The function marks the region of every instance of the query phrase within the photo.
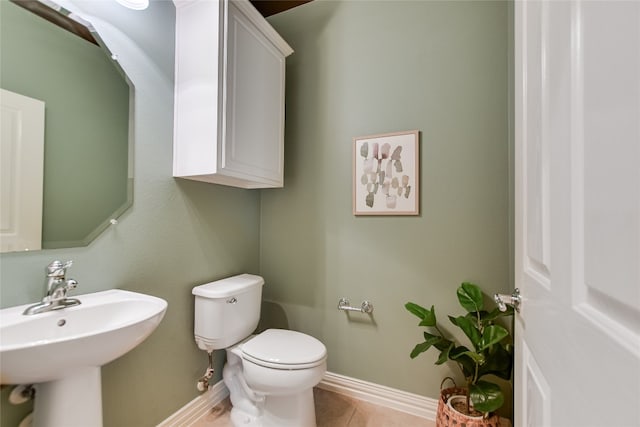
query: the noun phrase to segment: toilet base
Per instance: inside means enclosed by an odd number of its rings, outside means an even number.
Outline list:
[[[261,413],[257,416],[244,410],[240,407],[233,407],[231,411],[231,422],[236,427],[316,427],[315,408],[314,404],[313,389],[310,389],[291,395],[266,396],[265,400],[262,404]]]
[[[284,396],[267,396],[265,403],[265,408],[263,416],[263,427],[316,427],[315,407],[313,393],[313,389],[309,389],[294,395]]]
[[[239,408],[234,407],[231,411],[230,418],[231,422],[234,427],[262,427],[263,425],[260,419],[252,415],[248,414]]]

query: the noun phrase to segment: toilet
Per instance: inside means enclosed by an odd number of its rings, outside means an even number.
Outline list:
[[[231,420],[235,427],[316,427],[313,387],[319,383],[326,370],[327,349],[318,339],[299,332],[280,329],[268,329],[258,335],[252,335],[258,324],[260,314],[263,278],[255,275],[243,274],[194,287],[192,292],[195,298],[194,336],[199,348],[208,352],[226,348],[227,361],[223,370],[223,380],[229,391],[232,405]]]

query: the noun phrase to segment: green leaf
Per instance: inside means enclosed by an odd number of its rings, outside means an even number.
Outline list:
[[[438,339],[442,338],[438,335],[435,335],[430,333],[426,331],[424,331],[423,334],[425,341],[429,341],[434,339]]]
[[[421,306],[411,302],[405,303],[405,308],[410,312],[416,316],[421,319],[419,326],[436,326],[436,320],[434,306],[432,305],[430,311]]]
[[[454,344],[453,342],[447,339],[443,338],[440,338],[442,339],[438,342],[434,344],[434,348],[435,346],[438,350],[443,351],[448,348],[453,346]]]
[[[469,350],[467,347],[463,346],[458,346],[451,350],[450,355],[451,358],[454,359],[459,355],[465,352],[468,352]]]
[[[410,356],[412,359],[416,357],[420,354],[428,350],[431,346],[432,345],[426,342],[424,342],[416,345],[412,351],[411,350]]]
[[[485,353],[486,363],[478,368],[478,379],[486,375],[491,374],[498,376],[498,377],[510,381],[513,367],[513,347],[509,345],[496,344],[498,345],[491,346]]]
[[[484,413],[492,412],[501,407],[504,403],[504,396],[498,385],[484,381],[478,381],[477,383],[470,386],[470,399],[475,409]]]
[[[454,347],[454,343],[449,341],[449,345],[442,350],[437,361],[435,363],[436,365],[440,365],[444,363],[449,360],[449,353]]]
[[[462,307],[469,312],[477,312],[483,310],[483,297],[482,292],[478,286],[474,284],[467,282],[463,282],[457,291],[458,300]]]
[[[457,356],[456,354],[456,360],[460,358],[460,356],[466,356],[470,358],[474,363],[474,365],[476,364],[481,365],[485,363],[485,358],[483,354],[469,350],[464,352],[458,354]]]
[[[415,358],[417,356],[421,353],[427,351],[429,348],[442,339],[441,337],[429,334],[425,332],[424,334],[425,338],[425,342],[417,344],[412,351],[410,355],[411,358]]]
[[[479,329],[481,329],[482,323],[478,325],[478,313],[476,312],[469,312],[464,316],[468,319]],[[482,319],[482,316],[486,315],[487,312],[483,310],[479,312]]]
[[[506,329],[501,326],[497,325],[488,325],[484,330],[481,338],[479,344],[478,350],[481,351],[499,342],[509,335],[509,333]]]
[[[454,361],[460,365],[462,370],[465,377],[469,377],[474,375],[476,367],[476,363],[472,357],[468,354],[472,353],[469,349],[463,346],[453,347],[449,352],[449,358]]]
[[[469,339],[473,345],[476,350],[478,350],[478,346],[481,338],[481,333],[476,327],[474,322],[469,318],[464,316],[460,316],[456,318],[449,316],[450,321],[461,329]]]
[[[431,342],[434,347],[441,351],[447,348],[453,344],[451,341],[439,335],[435,335],[425,331],[423,334],[426,342]]]
[[[423,307],[415,303],[411,302],[407,302],[404,307],[411,313],[420,318],[423,318],[424,314],[424,313],[428,310]]]
[[[487,314],[487,312],[481,313],[481,319],[483,323],[491,322],[496,319],[502,317],[511,316],[514,314],[514,310],[512,306],[507,306],[507,308],[504,312],[496,308]]]

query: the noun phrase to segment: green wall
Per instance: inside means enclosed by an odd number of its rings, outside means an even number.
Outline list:
[[[128,177],[129,87],[123,77],[102,49],[60,28],[7,0],[1,0],[0,5],[0,87],[45,102],[45,154],[42,235],[43,248],[69,247],[86,245],[85,240],[128,201]]]
[[[435,352],[411,360],[408,353],[423,336],[416,319],[402,307],[408,300],[435,307],[442,321],[446,314],[462,313],[454,293],[461,281],[476,281],[488,295],[513,288],[510,280],[508,99],[509,7],[507,2],[470,1],[315,1],[270,18],[271,23],[296,51],[287,61],[285,186],[282,190],[261,192],[261,272],[266,279],[265,298],[284,311],[290,327],[319,337],[328,347],[328,370],[337,373],[436,398],[441,379],[455,369],[449,366],[434,367]],[[352,137],[415,129],[421,130],[420,217],[356,217],[352,215]],[[355,305],[368,298],[375,306],[373,316],[340,313],[336,308],[339,298],[347,297]]]
[[[48,250],[31,253],[0,254],[0,303],[2,307],[38,302],[43,296],[44,267],[54,259],[75,260],[68,274],[79,282],[75,295],[113,288],[134,290],[162,297],[168,301],[168,310],[158,329],[141,345],[123,357],[104,367],[102,376],[105,427],[133,427],[154,426],[197,396],[196,379],[204,373],[207,362],[206,353],[197,349],[193,337],[193,286],[241,272],[259,273],[259,192],[172,179],[174,29],[175,9],[170,1],[153,1],[146,11],[130,11],[113,2],[76,2],[77,7],[97,27],[108,45],[119,57],[122,65],[135,86],[135,171],[134,205],[121,218],[118,225],[107,230],[86,248]],[[16,427],[23,416],[31,410],[28,404],[13,407],[6,402],[11,387],[4,387],[1,396],[1,427]],[[218,364],[224,359],[222,353],[215,356]]]

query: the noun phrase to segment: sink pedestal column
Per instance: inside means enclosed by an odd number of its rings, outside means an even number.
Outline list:
[[[42,383],[35,385],[36,392],[34,406],[33,427],[64,427],[75,426],[102,427],[101,371],[100,367],[84,367],[78,369],[59,380]]]

